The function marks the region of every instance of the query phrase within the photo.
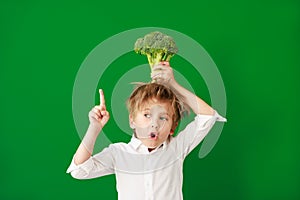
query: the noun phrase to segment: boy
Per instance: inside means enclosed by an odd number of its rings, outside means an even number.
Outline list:
[[[183,200],[182,189],[183,173],[182,175],[183,162],[185,158],[205,137],[216,121],[227,121],[222,117],[212,108],[201,99],[178,84],[174,78],[173,72],[168,62],[162,62],[154,67],[151,76],[156,83],[151,83],[142,85],[135,89],[128,100],[129,117],[130,125],[134,133],[132,139],[128,144],[122,143],[112,144],[101,152],[93,156],[92,154],[96,138],[103,127],[109,119],[109,114],[106,109],[104,95],[102,90],[100,90],[100,105],[93,108],[89,113],[90,124],[84,137],[74,156],[70,166],[67,171],[75,178],[80,179],[85,179],[98,177],[110,174],[115,174],[117,182],[118,199],[123,200],[141,200],[145,199],[166,200]],[[172,136],[182,113],[182,104],[186,105],[197,115],[194,120],[182,131],[175,137]],[[177,97],[181,97],[181,104]]]

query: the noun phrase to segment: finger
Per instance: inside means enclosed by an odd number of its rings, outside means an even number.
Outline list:
[[[100,105],[104,105],[105,107],[105,101],[104,94],[102,89],[99,89],[100,101]]]
[[[153,70],[155,68],[160,68],[164,67],[163,62],[160,62],[156,64],[153,66]]]
[[[91,111],[99,117],[101,117],[101,111],[95,108]]]
[[[95,107],[91,110],[95,113],[99,113],[100,115],[100,109],[97,107]]]
[[[92,114],[91,117],[97,120],[100,120],[102,118],[100,116],[94,113],[93,112],[93,116]]]
[[[97,119],[97,120],[101,119],[100,112],[99,114],[93,111],[93,110],[89,113],[89,117],[92,118]]]
[[[165,70],[170,68],[169,62],[160,62],[160,63],[156,65],[153,67],[153,71],[158,70]]]
[[[162,71],[166,69],[166,66],[162,65],[156,65],[155,67],[154,65],[152,72],[158,72]]]
[[[100,111],[98,112],[105,111],[106,110],[106,106],[104,105],[98,105],[100,106],[96,106],[94,107]]]
[[[164,79],[161,74],[158,74],[158,75],[152,78],[152,80],[154,80],[158,82],[159,83],[163,83],[164,81]]]
[[[104,116],[108,116],[108,112],[106,111],[101,111],[101,115]]]
[[[153,73],[151,76],[152,79],[154,79],[158,78],[162,76],[161,73]]]
[[[154,71],[154,69],[151,73],[151,77],[153,77],[157,75],[157,74],[161,72],[159,71]]]
[[[156,66],[152,68],[154,69],[151,71],[156,72],[162,71],[162,67],[159,65]]]
[[[170,66],[168,61],[164,61],[160,62],[160,64],[166,66]]]

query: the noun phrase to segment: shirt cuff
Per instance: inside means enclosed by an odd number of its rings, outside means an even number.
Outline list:
[[[227,119],[221,116],[218,112],[214,110],[214,114],[213,115],[197,114],[197,117],[196,115],[195,119],[197,123],[198,130],[206,129],[206,128],[210,127],[214,126],[213,125],[216,121],[223,122],[227,122]]]
[[[223,122],[227,122],[227,119],[223,117],[215,110],[214,113],[213,117],[217,120],[215,121]]]

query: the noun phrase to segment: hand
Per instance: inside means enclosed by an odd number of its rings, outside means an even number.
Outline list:
[[[89,113],[89,117],[90,125],[94,126],[94,127],[102,129],[109,119],[110,116],[108,111],[106,109],[104,94],[102,89],[99,89],[100,101],[100,105],[95,106]]]
[[[169,62],[163,61],[153,67],[151,75],[152,80],[154,80],[158,83],[170,86],[174,83],[175,80],[172,67],[170,67]]]

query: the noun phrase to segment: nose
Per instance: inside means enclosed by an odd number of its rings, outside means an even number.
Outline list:
[[[151,127],[157,129],[158,129],[158,125],[159,126],[157,121],[155,120],[153,120],[152,123]]]

